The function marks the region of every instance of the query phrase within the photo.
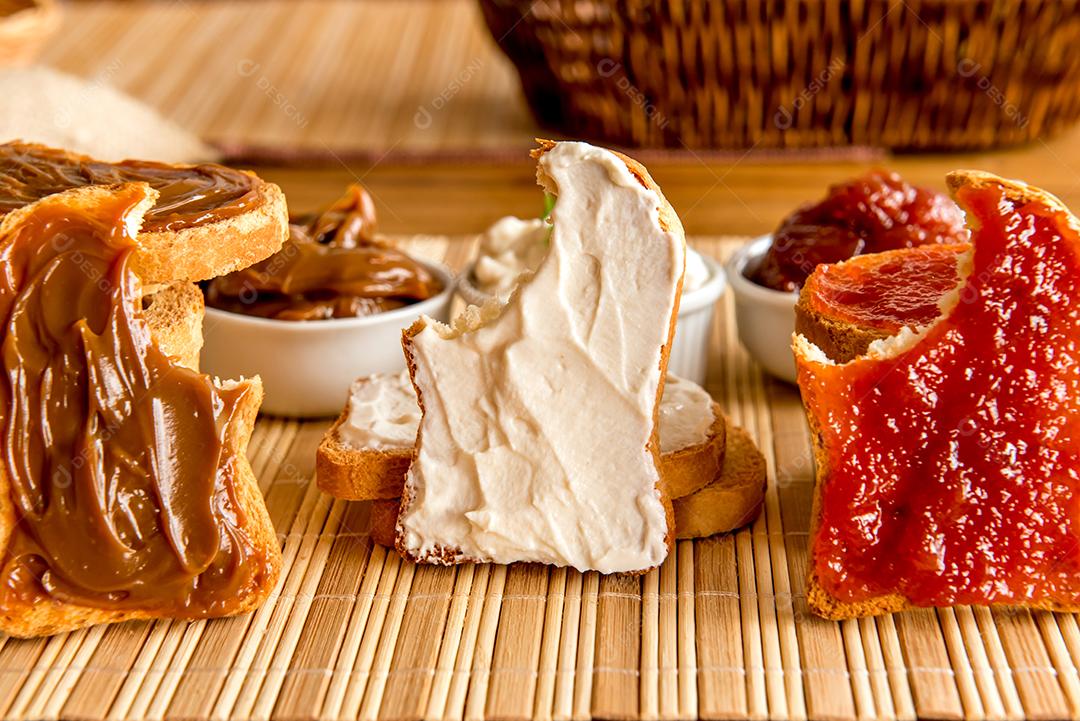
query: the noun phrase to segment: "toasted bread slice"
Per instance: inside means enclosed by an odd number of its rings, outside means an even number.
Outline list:
[[[722,467],[713,482],[691,494],[673,501],[677,539],[701,538],[731,531],[753,522],[760,512],[763,503],[767,476],[765,460],[747,431],[727,421],[727,438]]]
[[[390,449],[380,448],[353,448],[341,441],[339,433],[342,422],[340,416],[319,444],[316,461],[316,478],[319,488],[325,493],[336,498],[354,501],[400,499],[406,474],[415,454],[415,447],[412,443],[407,447]]]
[[[717,419],[727,427],[721,437],[726,439],[722,467],[708,484],[693,493],[673,500],[676,539],[701,538],[731,531],[753,522],[760,512],[763,503],[766,480],[766,468],[764,458],[746,431],[729,423],[716,407]],[[395,545],[396,522],[399,511],[400,498],[373,500],[370,521],[370,536],[373,542],[387,547]]]
[[[322,439],[316,454],[316,479],[320,489],[329,495],[346,500],[399,499],[402,493],[405,475],[414,456],[416,432],[421,418],[413,386],[407,372],[397,374],[381,374],[357,379],[352,386],[344,410]]]
[[[114,362],[125,382],[100,389],[87,374],[72,367],[73,378],[52,381],[29,392],[79,394],[77,377],[87,377],[92,394],[119,399],[90,404],[83,410],[110,424],[94,433],[102,451],[73,460],[55,450],[71,442],[66,430],[51,426],[50,448],[33,440],[45,434],[26,413],[35,413],[37,402],[8,399],[7,424],[17,418],[29,439],[8,454],[48,452],[57,464],[69,463],[75,483],[65,483],[60,473],[38,478],[21,465],[18,476],[9,475],[11,466],[0,466],[0,551],[6,583],[0,584],[0,631],[19,637],[47,635],[98,623],[154,618],[197,618],[244,613],[258,605],[274,587],[281,568],[280,546],[245,452],[263,395],[259,379],[218,383],[192,372],[201,338],[196,323],[203,304],[190,284],[172,285],[141,302],[137,275],[118,259],[135,255],[108,256],[103,249],[131,247],[142,216],[153,204],[157,194],[144,183],[114,187],[89,186],[64,191],[9,213],[0,224],[0,255],[13,267],[5,313],[15,295],[28,299],[19,308],[20,337],[33,344],[34,332],[62,333],[62,316],[79,312],[60,301],[51,325],[31,314],[51,290],[68,288],[46,274],[32,274],[33,264],[45,262],[26,249],[54,234],[64,243],[81,242],[101,253],[69,270],[102,295],[93,300],[112,304],[101,331],[84,317],[74,323],[97,369]],[[209,450],[202,444],[196,454],[183,447],[183,434],[169,437],[172,446],[146,447],[147,458],[123,456],[134,448],[130,442],[160,421],[138,417],[148,406],[147,393],[166,394],[180,382],[192,384],[192,399],[210,392],[215,414],[222,413],[221,424],[191,421],[221,439],[210,505],[193,505],[194,513],[213,517],[220,547],[207,553],[206,538],[193,538],[174,506],[167,512],[140,502],[130,509],[139,518],[141,541],[131,548],[137,554],[167,547],[164,533],[175,533],[175,561],[154,557],[155,577],[148,578],[143,564],[120,567],[95,555],[120,553],[103,545],[100,537],[130,539],[132,532],[119,530],[124,523],[102,510],[103,524],[93,522],[95,496],[84,484],[92,477],[79,469],[114,460],[94,473],[112,472],[111,483],[126,473],[125,487],[149,503],[164,504],[162,493],[173,493],[174,502],[186,504],[210,487],[204,478],[165,470],[170,484],[165,490],[144,488],[151,475],[150,465],[169,464],[174,471]],[[84,586],[85,571],[70,575],[82,562],[50,554],[57,542],[56,512],[85,546],[71,551],[92,557],[109,573],[108,580],[95,576],[91,587]],[[23,494],[33,483],[52,484],[42,495],[46,511],[18,512],[16,490]],[[200,589],[182,597],[169,595],[141,604],[137,600],[153,597],[160,582],[172,588]],[[30,379],[43,373],[41,363],[60,363],[47,355],[21,367]],[[118,354],[96,339],[117,339],[126,345]],[[88,502],[66,501],[62,510],[52,511],[62,493]],[[162,568],[175,568],[181,581],[163,580]],[[133,316],[130,337],[118,331],[129,313]],[[134,579],[122,592],[113,584],[114,577]],[[154,405],[161,412],[187,412],[187,400],[175,409]],[[110,284],[94,281],[101,269],[108,269]],[[72,415],[71,422],[93,429],[93,423]],[[216,569],[213,580],[192,568]],[[112,456],[110,445],[124,442],[125,446]],[[78,240],[98,235],[97,246]],[[195,477],[199,488],[181,485]],[[72,348],[70,335],[56,336]],[[150,330],[148,346],[140,326]],[[80,409],[66,406],[69,416]],[[84,526],[95,530],[83,537]],[[34,284],[56,282],[56,287]]]
[[[803,285],[796,308],[796,330],[836,362],[845,362],[864,353],[872,342],[890,337],[905,327],[916,330],[933,322],[941,313],[941,303],[959,282],[959,264],[971,247],[966,244],[927,245],[859,256],[844,262],[818,266]]]
[[[148,214],[130,265],[145,285],[168,284],[177,281],[201,281],[252,265],[278,251],[288,236],[288,216],[285,198],[280,188],[249,173],[212,164],[196,165],[175,165],[137,161],[108,163],[74,153],[30,143],[13,142],[0,144],[0,215],[48,195],[88,184],[109,185],[126,182],[145,182],[167,194]]]
[[[718,405],[709,399],[708,403],[710,423],[702,436],[694,436],[694,442],[677,442],[670,445],[664,440],[665,420],[670,423],[671,419],[664,416],[666,409],[662,398],[660,423],[659,427],[661,448],[660,467],[661,481],[667,495],[674,501],[691,495],[710,485],[720,472],[726,449],[727,434],[729,427]],[[676,379],[669,375],[667,383],[677,382],[691,384],[688,380]],[[671,416],[679,413],[686,414],[687,410],[671,408]],[[666,383],[664,399],[668,397]],[[691,411],[696,418],[697,413]]]
[[[143,315],[159,348],[183,366],[197,371],[199,367],[199,355],[203,344],[202,329],[205,308],[203,293],[197,285],[179,281],[143,298]]]
[[[374,500],[371,505],[369,535],[373,543],[392,549],[396,545],[397,527],[397,520],[400,510],[400,498]]]
[[[1080,262],[1080,223],[1057,198],[1027,184],[964,170],[948,175],[949,190],[967,211],[973,234],[972,250],[959,256],[958,285],[941,298],[941,314],[932,324],[914,331],[909,328],[871,343],[847,360],[848,348],[831,347],[836,359],[801,334],[793,339],[800,384],[813,440],[817,473],[811,518],[807,597],[809,609],[828,619],[840,619],[896,612],[915,605],[994,604],[1060,611],[1080,611],[1080,566],[1075,539],[1077,496],[1061,479],[1074,472],[1075,438],[1042,431],[1065,419],[1076,428],[1075,402],[1078,392],[1074,371],[1050,364],[1040,369],[1024,364],[1059,355],[1058,343],[1074,347],[1078,343],[1076,300],[1061,289],[1073,289]],[[871,466],[847,457],[863,448],[862,429],[877,429]],[[854,517],[860,529],[878,529],[858,539],[846,528]],[[840,338],[857,338],[858,329],[839,326]],[[857,408],[858,421],[848,424],[846,407]],[[910,418],[918,418],[918,432],[907,427]],[[953,358],[963,359],[958,377]]]
[[[415,440],[420,414],[407,373],[375,375],[358,379],[353,385],[344,411],[326,433],[317,451],[316,478],[322,492],[344,500],[398,500],[402,494],[404,478],[415,452]],[[727,427],[722,413],[704,390],[687,380],[668,375],[660,410],[661,478],[668,495],[673,499],[689,495],[711,483],[719,472],[724,452]]]
[[[657,415],[678,308],[685,265],[685,239],[678,218],[643,167],[626,157],[581,143],[543,143],[537,152],[539,184],[557,196],[549,252],[536,273],[521,284],[506,304],[467,309],[450,328],[424,316],[403,333],[403,346],[422,412],[416,457],[407,474],[398,526],[398,551],[414,561],[437,563],[529,561],[603,572],[642,572],[663,562],[673,538],[671,506],[660,481]]]

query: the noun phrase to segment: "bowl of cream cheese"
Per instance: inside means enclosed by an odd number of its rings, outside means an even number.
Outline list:
[[[477,259],[458,278],[457,293],[466,304],[481,306],[493,297],[505,302],[516,287],[522,275],[534,271],[546,253],[550,225],[543,219],[521,219],[514,217],[506,217],[497,221],[480,236]],[[687,246],[685,276],[675,336],[668,363],[668,372],[703,385],[706,376],[709,342],[716,303],[722,296],[726,286],[725,274],[717,261]]]

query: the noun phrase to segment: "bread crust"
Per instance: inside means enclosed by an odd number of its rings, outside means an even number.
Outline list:
[[[395,546],[397,534],[397,519],[400,508],[400,498],[373,501],[371,506],[369,535],[373,543],[390,548]]]
[[[711,405],[713,421],[709,428],[704,442],[661,454],[660,459],[660,472],[661,482],[668,497],[674,501],[690,495],[709,485],[720,473],[726,450],[728,424],[718,405],[714,401]]]
[[[261,380],[257,377],[218,385],[244,389],[232,422],[225,431],[225,447],[234,450],[229,468],[239,511],[246,522],[243,527],[256,551],[266,559],[265,572],[242,596],[232,615],[246,613],[258,606],[275,587],[282,563],[280,546],[262,495],[246,454],[263,395]],[[19,602],[0,605],[0,631],[18,637],[34,637],[68,631],[95,624],[176,616],[149,609],[106,609],[83,606],[46,598],[31,604]],[[201,322],[202,302],[201,291],[189,283],[175,283],[149,297],[149,307],[144,316],[159,347],[180,364],[190,368],[197,368],[197,350],[202,345]],[[110,196],[118,189],[105,186],[86,186],[65,191],[9,213],[0,223],[0,238],[11,238],[9,231],[42,204],[60,204],[77,209],[92,208],[103,197]],[[6,549],[17,523],[11,496],[11,480],[0,466],[0,549]],[[143,213],[152,206],[157,193],[143,183],[133,183],[121,187],[139,187],[146,196],[138,210]]]
[[[277,185],[262,180],[250,173],[246,173],[254,178],[258,200],[252,209],[240,214],[176,231],[143,232],[138,235],[139,246],[132,256],[131,267],[146,284],[207,280],[249,266],[266,258],[280,250],[289,233],[287,205],[284,194]]]
[[[660,479],[661,466],[658,433],[659,407],[663,392],[671,346],[674,338],[686,267],[677,279],[666,341],[661,347],[659,364],[660,378],[653,406],[653,422],[651,436],[647,446],[657,472],[656,492],[665,512],[667,531],[664,541],[669,551],[674,541],[674,515],[671,499],[667,494]],[[612,151],[644,188],[656,193],[658,200],[658,223],[662,230],[678,237],[684,256],[686,251],[685,235],[679,218],[643,165],[620,153]],[[395,545],[402,556],[412,561],[449,565],[477,560],[464,557],[460,549],[438,548],[423,558],[418,558],[407,549],[402,528],[398,523]],[[415,389],[422,416],[425,412],[423,395],[416,383],[416,363],[412,340],[428,326],[423,316],[402,332],[402,344],[410,377]],[[538,148],[530,152],[531,157],[538,161],[558,144],[554,141],[537,138]],[[403,491],[398,518],[412,505],[413,497],[407,485]],[[551,187],[538,162],[537,173],[538,183],[547,190],[558,190]],[[498,314],[494,299],[485,307],[484,312]],[[416,442],[417,449],[422,445],[422,423]],[[639,575],[651,570],[646,568],[634,572]],[[477,316],[477,320],[483,325],[483,317]]]
[[[673,501],[676,536],[680,540],[710,536],[731,531],[754,521],[762,508],[767,480],[765,459],[747,431],[725,419],[727,427],[726,442],[722,466],[713,481],[694,493]],[[717,406],[714,411],[723,418]]]
[[[821,498],[830,474],[828,458],[819,426],[813,414],[807,409],[807,416],[817,471],[812,503],[809,537],[809,560],[806,592],[807,604],[812,612],[831,621],[887,614],[917,607],[902,594],[894,593],[879,596],[858,602],[846,602],[837,598],[824,589],[816,572],[815,543],[821,520]],[[1038,203],[1062,214],[1072,228],[1080,232],[1080,223],[1060,200],[1051,194],[1020,181],[1004,179],[990,173],[968,170],[957,170],[946,175],[947,186],[953,198],[959,201],[958,194],[965,189],[999,188],[1008,199],[1021,203]],[[837,324],[832,332],[850,337],[837,340],[837,357],[832,356],[825,347],[818,345],[834,362],[843,363],[858,359],[867,352],[866,348],[845,359],[843,350],[856,348],[861,342],[858,328]],[[1074,606],[1064,605],[1045,600],[1016,606],[1030,609],[1063,612],[1080,612],[1080,605]],[[808,337],[800,338],[797,333],[794,345],[797,364],[809,362],[807,344]],[[973,232],[979,228],[973,217],[969,216],[968,223]]]
[[[839,363],[845,363],[866,352],[872,342],[888,337],[888,333],[868,327],[862,327],[834,319],[812,308],[807,295],[807,289],[803,288],[795,308],[795,332],[803,336],[820,349],[831,359]]]
[[[321,491],[339,499],[348,500],[372,500],[399,499],[402,493],[405,475],[414,456],[413,449],[397,449],[387,450],[367,448],[363,449],[350,448],[341,441],[339,431],[342,425],[348,421],[348,406],[345,411],[330,428],[320,443],[316,456],[316,482]]]

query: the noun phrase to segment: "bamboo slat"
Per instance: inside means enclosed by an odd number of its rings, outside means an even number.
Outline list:
[[[452,148],[499,150],[528,147],[537,131],[519,94],[516,72],[491,41],[478,7],[470,0],[406,3],[358,3],[347,0],[265,0],[256,6],[243,2],[199,2],[133,3],[105,1],[67,4],[57,39],[45,48],[40,61],[62,70],[112,84],[154,106],[187,129],[228,146],[280,153],[280,148],[332,158],[338,153],[380,156],[388,151],[413,153]],[[372,98],[379,98],[379,112],[372,112]]]
[[[733,534],[678,543],[664,566],[641,577],[605,577],[537,566],[418,567],[369,542],[369,505],[336,501],[320,494],[312,483],[314,450],[328,423],[261,418],[249,451],[283,545],[286,562],[281,583],[263,607],[249,616],[196,623],[159,621],[99,627],[41,640],[0,639],[0,708],[5,718],[154,719],[448,719],[767,719],[967,719],[1080,718],[1080,630],[1073,615],[960,607],[833,623],[809,615],[803,594],[813,464],[797,391],[762,375],[736,343],[729,302],[723,302],[716,323],[707,386],[731,417],[755,435],[767,458],[770,480],[763,514],[752,526]],[[405,242],[410,250],[460,267],[474,247],[458,239],[427,237]],[[723,258],[740,240],[698,239],[696,247]]]

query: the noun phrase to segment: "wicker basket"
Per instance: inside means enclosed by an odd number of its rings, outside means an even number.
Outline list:
[[[34,61],[44,44],[60,25],[60,8],[55,0],[0,0],[0,67],[26,65]]]
[[[1018,143],[1058,131],[1080,118],[1080,9],[1076,0],[479,0],[490,31],[518,69],[529,105],[539,122],[564,134],[629,146],[672,147],[816,147],[855,144],[907,149],[969,149]]]

